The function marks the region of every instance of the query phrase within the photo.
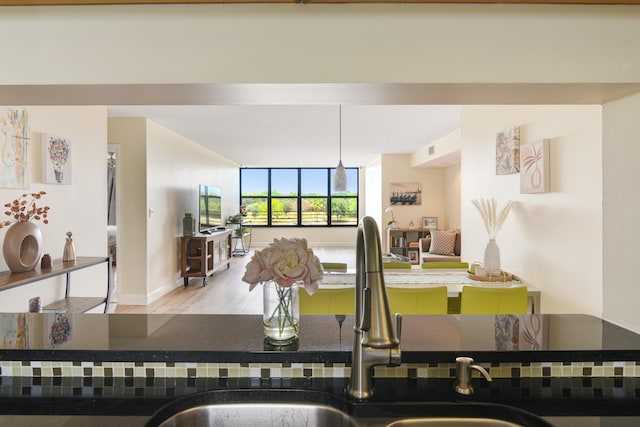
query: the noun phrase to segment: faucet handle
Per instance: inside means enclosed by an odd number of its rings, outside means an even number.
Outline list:
[[[400,313],[395,313],[395,332],[397,340],[399,341],[401,340],[402,324],[402,314]]]
[[[481,373],[488,382],[493,381],[490,375],[482,366],[474,364],[474,360],[469,357],[456,357],[456,380],[454,388],[457,393],[464,395],[471,395],[473,392],[473,388],[470,383],[471,377],[471,369],[475,370]]]

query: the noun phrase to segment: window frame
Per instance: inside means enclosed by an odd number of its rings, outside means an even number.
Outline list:
[[[255,224],[251,225],[255,227],[275,228],[288,227],[302,228],[306,227],[313,228],[328,228],[357,227],[358,223],[360,203],[359,180],[359,168],[352,167],[346,169],[355,173],[356,181],[356,190],[355,195],[351,194],[333,193],[332,188],[331,178],[336,168],[334,167],[241,167],[239,175],[239,187],[240,191],[239,204],[243,205],[243,199],[264,199],[267,207],[267,224]],[[277,170],[297,170],[297,196],[285,195],[278,195],[274,196],[272,193],[272,171]],[[326,196],[308,196],[302,194],[302,175],[304,170],[322,170],[326,171],[327,181],[327,187]],[[267,170],[267,196],[259,196],[251,195],[243,196],[243,170]],[[296,198],[297,216],[295,223],[283,224],[273,224],[272,201],[280,199],[291,199]],[[303,223],[303,218],[302,203],[304,199],[321,199],[326,201],[326,224],[307,224]],[[334,224],[332,218],[332,201],[341,199],[350,200],[355,200],[355,213],[356,221],[352,224]]]

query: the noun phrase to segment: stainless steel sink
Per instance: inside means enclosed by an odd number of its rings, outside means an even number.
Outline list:
[[[429,427],[433,426],[458,427],[550,427],[549,423],[532,414],[514,407],[496,404],[476,402],[370,402],[355,403],[338,394],[312,390],[292,389],[224,389],[196,393],[173,400],[159,410],[148,420],[146,427],[208,427],[212,426],[229,427],[315,427]]]
[[[202,427],[249,427],[254,426],[259,427],[294,426],[319,427],[329,426],[344,427],[357,427],[356,422],[346,414],[329,406],[313,404],[283,403],[224,403],[198,406],[181,411],[167,419],[158,426],[163,427]]]
[[[182,426],[197,427],[204,426],[237,427],[256,426],[260,427],[301,426],[317,427],[332,426],[355,427],[359,426],[353,418],[341,410],[345,403],[343,399],[332,394],[318,391],[287,389],[229,389],[225,390],[212,390],[182,397],[170,402],[153,415],[146,425],[148,427],[178,427]]]
[[[395,421],[387,425],[386,427],[431,427],[435,426],[444,427],[520,427],[523,425],[497,419],[489,418],[438,418],[418,418],[406,419]]]

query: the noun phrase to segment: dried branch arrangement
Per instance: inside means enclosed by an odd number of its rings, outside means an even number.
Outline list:
[[[485,228],[489,236],[489,239],[495,239],[498,232],[501,228],[508,215],[510,209],[514,202],[514,201],[509,200],[499,211],[497,207],[497,201],[494,199],[474,199],[472,202],[479,212],[484,222]]]

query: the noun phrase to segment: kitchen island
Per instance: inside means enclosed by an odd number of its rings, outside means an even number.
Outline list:
[[[0,314],[5,349],[0,350],[0,425],[83,425],[89,419],[92,425],[142,426],[157,409],[176,398],[210,390],[293,389],[310,392],[324,391],[343,400],[349,382],[354,316],[302,316],[298,342],[287,348],[273,348],[265,344],[260,316],[207,315],[83,314]],[[507,404],[543,416],[558,426],[576,416],[608,420],[602,424],[640,421],[640,336],[602,320],[586,315],[545,315],[489,316],[454,315],[404,316],[401,367],[375,367],[373,404],[390,404],[394,402],[450,402],[458,400],[452,389],[456,356],[469,356],[489,370],[494,380],[491,384],[479,378],[472,379],[476,390],[471,401]],[[353,411],[363,410],[361,405],[350,403]]]

